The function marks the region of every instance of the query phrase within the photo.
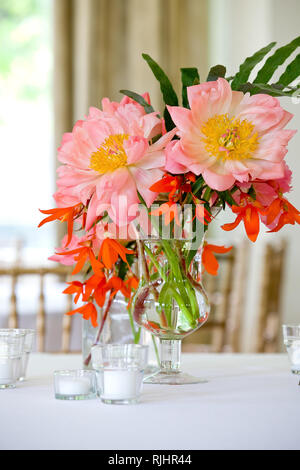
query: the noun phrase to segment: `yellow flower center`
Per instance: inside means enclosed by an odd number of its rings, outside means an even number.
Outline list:
[[[211,118],[202,126],[201,131],[204,136],[202,140],[208,153],[220,159],[240,160],[250,158],[255,150],[257,149],[259,139],[257,133],[254,133],[254,125],[246,119],[242,120],[233,118],[230,119],[226,113],[221,115],[217,115]]]
[[[111,135],[107,138],[104,141],[97,151],[92,154],[90,160],[90,168],[96,171],[101,174],[114,171],[118,168],[123,167],[127,164],[127,156],[123,144],[124,140],[128,139],[129,135],[125,134],[114,134],[116,135]]]

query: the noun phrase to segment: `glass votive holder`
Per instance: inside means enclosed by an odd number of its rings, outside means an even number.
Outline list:
[[[0,389],[14,388],[19,377],[22,363],[22,358],[24,350],[25,334],[7,330],[8,331],[0,331]]]
[[[19,375],[18,380],[21,381],[25,380],[30,353],[32,352],[34,343],[35,335],[35,330],[31,329],[0,329],[0,333],[3,332],[9,332],[19,334],[25,334],[24,347],[22,358],[19,371]]]
[[[94,398],[97,396],[97,380],[95,371],[91,370],[60,370],[54,372],[54,384],[55,398],[61,400],[86,400]]]
[[[91,348],[92,356],[92,366],[98,373],[98,392],[103,403],[110,404],[134,404],[138,402],[140,398],[142,390],[144,371],[147,365],[148,353],[148,346],[137,345],[133,344],[107,344],[105,345],[96,345]]]
[[[284,343],[286,347],[289,358],[291,365],[291,371],[295,374],[300,375],[300,325],[283,325],[283,333]]]

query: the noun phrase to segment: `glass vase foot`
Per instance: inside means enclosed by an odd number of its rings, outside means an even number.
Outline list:
[[[182,372],[176,372],[169,373],[160,371],[143,379],[145,384],[159,384],[174,385],[197,384],[201,384],[208,383],[206,379],[195,377],[189,374]]]
[[[144,373],[146,377],[151,376],[159,372],[159,370],[160,370],[158,366],[151,365],[147,365],[146,369],[145,369]]]

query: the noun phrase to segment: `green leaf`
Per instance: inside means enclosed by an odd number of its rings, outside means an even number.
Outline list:
[[[210,198],[212,190],[210,187],[207,187],[203,196],[203,199],[208,202]]]
[[[222,208],[224,211],[226,207],[226,203],[225,198],[223,194],[224,193],[219,192],[218,195],[219,193],[219,198],[221,202],[222,206]]]
[[[120,90],[120,93],[124,94],[138,103],[145,109],[145,111],[147,114],[155,112],[154,108],[150,105],[148,103],[142,96],[134,92],[127,90]]]
[[[192,187],[192,192],[195,196],[197,194],[202,187],[204,182],[204,180],[202,176],[199,176],[197,180],[195,182]]]
[[[169,79],[165,73],[157,63],[147,54],[142,54],[142,56],[146,61],[151,69],[156,78],[159,82],[164,101],[166,105],[174,106],[178,106],[178,98],[171,83]],[[167,131],[172,130],[175,126],[167,109],[165,107],[164,115],[165,123]]]
[[[225,208],[225,203],[227,202],[230,206],[237,205],[236,201],[233,198],[229,190],[224,191],[218,192],[219,195],[222,201],[223,209]]]
[[[239,90],[240,85],[244,84],[248,79],[253,69],[270,51],[276,44],[276,42],[272,42],[272,43],[256,52],[255,54],[247,58],[241,66],[240,65],[239,71],[235,76],[232,82],[231,86],[233,90]]]
[[[293,82],[296,79],[300,76],[300,54],[298,54],[294,60],[288,65],[285,71],[280,77],[277,83],[286,86]]]
[[[230,191],[228,190],[226,191],[225,192],[225,199],[226,201],[230,206],[237,205],[237,203],[233,198]]]
[[[251,92],[255,88],[253,84],[249,82],[245,83],[244,83],[240,85],[239,90],[240,91],[242,91],[244,93]]]
[[[200,83],[200,79],[199,74],[197,68],[181,68],[182,91],[182,101],[183,107],[189,108],[189,106],[187,94],[187,87],[195,85]]]
[[[285,86],[281,84],[277,83],[276,84],[266,85],[262,84],[258,84],[251,90],[251,94],[264,93],[277,97],[281,96],[288,97],[292,95],[296,92],[300,90],[300,88],[295,88],[291,90],[287,91],[281,91],[281,89],[285,88]]]
[[[164,102],[168,105],[174,106],[178,106],[178,98],[171,83],[169,79],[165,73],[157,63],[147,54],[142,54],[142,56],[146,61],[151,69],[157,80],[159,81],[161,90],[163,95]]]
[[[293,89],[289,91],[281,91],[284,87],[284,85],[278,84],[255,84],[255,85],[248,82],[249,83],[241,84],[240,89],[243,93],[250,92],[252,96],[253,95],[260,93],[264,93],[275,97],[282,96],[286,97],[290,96],[296,92],[297,92],[297,88]]]
[[[173,121],[167,108],[165,108],[164,113],[165,126],[167,131],[171,131],[172,129],[176,127]]]
[[[300,36],[299,36],[288,44],[284,46],[277,49],[273,55],[269,57],[262,68],[258,73],[253,83],[267,83],[271,78],[279,66],[283,64],[288,58],[300,45]]]
[[[252,185],[249,190],[248,193],[249,196],[254,200],[256,200],[256,192],[253,186],[254,185]]]
[[[207,82],[212,81],[216,81],[219,77],[224,78],[226,73],[226,67],[222,65],[216,65],[210,69],[207,79]]]

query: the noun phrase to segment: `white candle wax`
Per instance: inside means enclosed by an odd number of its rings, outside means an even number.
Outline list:
[[[296,340],[291,340],[289,344],[287,345],[287,349],[292,365],[292,370],[297,372],[300,371],[300,340],[298,339],[294,339]]]
[[[292,361],[295,365],[299,365],[300,367],[300,346],[298,346],[298,348],[293,351],[292,356]]]
[[[57,385],[57,393],[61,395],[86,395],[90,393],[90,382],[89,378],[83,377],[69,377],[59,376],[58,379],[59,381]]]
[[[299,372],[300,370],[300,349],[299,344],[296,350],[295,348],[292,354],[292,370],[296,372]]]
[[[16,359],[7,357],[3,357],[5,358],[0,358],[0,385],[7,385],[13,383],[15,378],[15,372],[14,374],[15,366],[14,368]]]
[[[102,389],[102,397],[106,399],[132,399],[136,398],[140,391],[142,380],[143,375],[141,372],[134,370],[103,370],[102,373],[102,382],[103,386]]]

